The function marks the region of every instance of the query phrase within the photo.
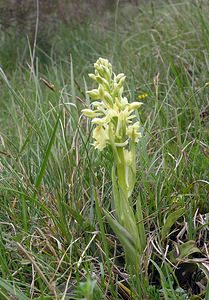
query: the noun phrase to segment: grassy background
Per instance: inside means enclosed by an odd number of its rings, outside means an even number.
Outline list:
[[[209,7],[207,1],[151,1],[139,5],[118,3],[112,10],[107,9],[101,14],[96,14],[71,22],[58,21],[55,27],[50,27],[45,36],[39,24],[36,40],[34,37],[34,27],[28,38],[12,27],[6,30],[1,29],[0,46],[0,64],[1,68],[0,87],[1,91],[0,106],[0,265],[0,299],[56,299],[56,293],[59,299],[80,299],[85,295],[86,299],[129,299],[121,285],[120,280],[131,290],[136,291],[131,279],[127,285],[121,248],[113,234],[104,222],[106,238],[98,224],[100,213],[94,207],[96,190],[101,207],[110,208],[111,194],[110,172],[112,163],[112,155],[108,150],[100,154],[91,147],[91,125],[81,115],[81,110],[90,103],[84,91],[92,86],[87,74],[93,71],[93,63],[101,56],[110,60],[116,73],[122,72],[127,75],[126,93],[130,101],[137,100],[139,95],[147,93],[140,115],[144,130],[143,137],[137,146],[137,182],[135,195],[139,193],[142,200],[148,244],[144,258],[151,286],[147,287],[147,299],[189,299],[197,295],[204,297],[207,284],[208,244],[208,167],[209,163],[208,132],[208,66],[208,15]],[[189,259],[186,254],[180,262],[175,262],[179,269],[165,264],[165,253],[171,253],[175,246],[185,245],[187,241],[195,241]],[[164,238],[161,230],[169,216],[180,209],[184,211],[177,222],[174,216]],[[161,269],[160,277],[151,264],[150,259],[154,260]],[[40,78],[44,78],[54,86],[54,90],[49,89]],[[205,271],[200,259],[205,259]],[[194,247],[198,247],[200,253],[196,254]]]

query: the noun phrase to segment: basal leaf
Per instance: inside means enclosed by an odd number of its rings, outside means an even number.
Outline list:
[[[175,222],[182,216],[185,211],[185,208],[180,208],[174,211],[175,212],[170,213],[165,223],[162,228],[161,233],[162,240],[164,240],[166,238]]]

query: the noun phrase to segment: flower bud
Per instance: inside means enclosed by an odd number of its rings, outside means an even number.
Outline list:
[[[128,104],[128,109],[131,110],[135,110],[139,108],[143,103],[141,102],[133,102]]]
[[[91,79],[96,80],[96,78],[95,74],[90,73],[90,74],[87,75],[91,78]]]
[[[98,59],[96,63],[94,63],[94,67],[97,71],[100,66],[99,64],[98,64]]]
[[[111,79],[112,73],[112,69],[107,68],[109,67],[104,66],[105,74],[105,79],[108,81],[112,80]]]
[[[113,99],[111,95],[106,91],[104,93],[104,99],[108,104],[112,106],[113,102]]]
[[[119,81],[118,84],[119,87],[121,88],[126,78],[126,76],[122,76]]]
[[[92,98],[90,99],[96,100],[100,99],[100,95],[98,89],[94,89],[90,91],[87,91],[87,94]]]
[[[104,86],[108,91],[109,89],[109,84],[107,80],[106,79],[99,76],[96,76],[96,81],[100,84]]]
[[[115,81],[118,82],[119,82],[122,77],[124,77],[124,73],[120,73],[116,76],[115,77]]]
[[[100,57],[97,61],[96,63],[99,65],[106,66],[108,67],[109,62],[107,61],[109,60]]]
[[[124,106],[128,104],[128,101],[126,97],[122,97],[121,100],[121,104]]]
[[[100,99],[103,99],[104,98],[104,94],[105,92],[104,88],[100,83],[98,90],[100,97]]]
[[[95,101],[90,104],[94,107],[102,106],[102,103],[98,101]]]
[[[104,125],[105,121],[105,118],[95,118],[92,120],[92,124],[96,124],[101,126]]]
[[[85,115],[87,117],[92,118],[96,117],[97,114],[95,114],[97,113],[90,109],[83,109],[82,111],[83,115]]]

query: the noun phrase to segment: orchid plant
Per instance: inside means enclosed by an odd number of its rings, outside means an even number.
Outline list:
[[[136,203],[136,209],[133,208],[132,195],[136,180],[136,153],[135,155],[136,144],[141,137],[141,129],[140,122],[136,120],[135,110],[139,109],[142,104],[141,102],[135,102],[129,103],[127,98],[123,95],[124,89],[124,84],[126,77],[123,73],[116,75],[112,70],[112,65],[107,59],[99,58],[94,65],[95,73],[88,76],[98,84],[98,88],[86,92],[93,101],[91,104],[91,108],[82,110],[82,114],[92,119],[91,123],[95,126],[93,130],[94,147],[100,151],[105,149],[109,144],[113,152],[114,162],[112,172],[113,195],[112,208],[115,213],[115,216],[105,212],[106,217],[110,225],[119,239],[125,250],[127,265],[135,266],[139,264],[139,259],[143,252],[145,245],[145,234],[140,200],[138,196]]]

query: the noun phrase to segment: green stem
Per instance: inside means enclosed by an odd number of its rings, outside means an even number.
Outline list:
[[[135,148],[135,144],[133,141],[130,146],[130,150],[132,154],[132,163],[130,166],[126,164],[124,156],[124,147],[117,147],[117,155],[120,161],[116,160],[117,179],[118,177],[117,183],[115,182],[115,187],[119,192],[117,197],[119,202],[117,206],[118,210],[116,213],[119,219],[122,226],[130,233],[133,238],[134,243],[136,243],[139,255],[142,255],[146,245],[146,238],[143,220],[143,216],[141,204],[141,200],[138,196],[136,203],[136,216],[132,206],[132,201],[131,196],[136,180],[136,167]],[[129,177],[127,183],[126,174],[126,168],[129,168]],[[117,184],[118,182],[118,186],[116,188]]]
[[[120,160],[116,162],[117,169],[118,183],[119,187],[128,198],[128,187],[126,181],[126,164],[124,158],[124,151],[123,147],[117,147],[117,153]]]

